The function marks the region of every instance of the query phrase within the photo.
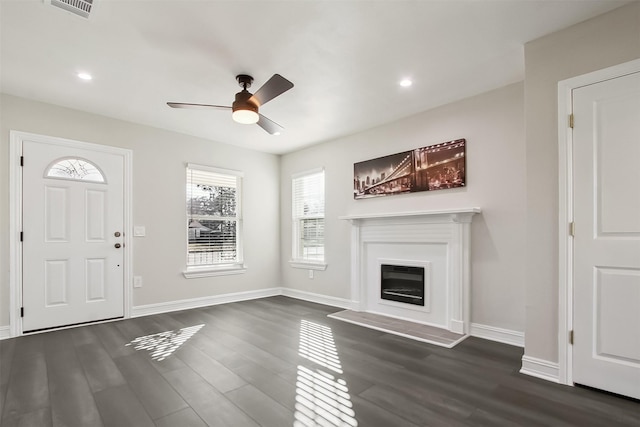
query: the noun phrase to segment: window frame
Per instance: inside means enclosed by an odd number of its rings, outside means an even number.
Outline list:
[[[185,199],[185,223],[187,226],[185,230],[186,238],[185,263],[186,267],[183,273],[184,277],[188,279],[214,276],[238,274],[244,273],[247,269],[244,263],[243,250],[243,220],[242,209],[243,181],[244,173],[240,171],[215,167],[211,166],[191,163],[187,163],[185,170]],[[189,202],[187,190],[187,186],[190,182],[189,174],[191,170],[195,170],[213,173],[235,177],[236,181],[236,192],[235,196],[236,208],[236,260],[229,262],[224,262],[212,264],[188,265],[189,247],[189,230],[188,226],[189,216]],[[227,220],[232,217],[220,217],[221,220]]]
[[[315,260],[302,257],[302,244],[301,246],[303,228],[302,223],[303,219],[323,219],[323,229],[326,229],[326,214],[325,210],[326,204],[325,191],[326,187],[325,182],[326,176],[324,167],[321,167],[292,174],[291,179],[291,205],[292,237],[292,245],[291,258],[289,261],[290,266],[294,268],[313,270],[325,270],[327,267],[325,250],[327,244],[324,240],[325,234],[323,230],[323,256],[322,260]],[[323,190],[323,211],[322,215],[318,215],[298,216],[295,211],[296,205],[295,196],[296,198],[295,184],[294,180],[317,174],[322,174]]]
[[[53,161],[46,167],[43,178],[48,179],[52,179],[99,184],[107,184],[108,182],[105,174],[98,165],[87,159],[82,157],[64,156]],[[80,163],[85,163],[95,169],[100,178],[101,179],[85,179],[86,176],[90,176],[92,174],[88,174],[81,177],[76,177],[51,174],[55,166],[60,165],[66,161],[72,162],[76,161]]]

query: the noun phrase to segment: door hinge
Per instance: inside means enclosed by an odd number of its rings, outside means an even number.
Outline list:
[[[20,166],[24,166],[24,156],[20,156]]]
[[[575,115],[571,114],[569,116],[569,127],[573,129],[574,127],[574,116]]]
[[[572,346],[574,343],[574,332],[575,331],[571,330],[569,332],[569,342]]]
[[[20,235],[20,242],[23,242],[23,233],[21,230]]]
[[[21,307],[20,312],[20,317],[23,318],[24,316],[24,307]]]
[[[569,225],[569,235],[573,237],[575,237],[575,224],[574,222],[570,222]]]

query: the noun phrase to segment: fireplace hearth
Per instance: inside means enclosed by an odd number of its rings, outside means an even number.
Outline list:
[[[419,267],[381,264],[381,299],[388,300],[421,306],[425,306],[424,291],[424,267]]]

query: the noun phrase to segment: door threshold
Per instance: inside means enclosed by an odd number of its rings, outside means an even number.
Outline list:
[[[124,319],[124,316],[115,317],[111,318],[95,320],[94,321],[82,322],[52,327],[36,329],[27,331],[23,331],[22,335],[33,334],[73,328],[77,327],[103,323]]]
[[[574,383],[575,387],[593,391],[598,392],[602,394],[631,401],[631,402],[640,403],[640,399],[637,399],[633,397],[613,392],[582,384]]]

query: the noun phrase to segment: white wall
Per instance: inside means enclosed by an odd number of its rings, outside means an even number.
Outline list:
[[[527,251],[526,276],[526,338],[525,355],[553,362],[558,360],[558,182],[557,85],[559,81],[632,60],[640,57],[640,2],[634,2],[629,5],[529,43],[525,47],[525,95],[526,127],[527,191]]]
[[[297,290],[350,300],[350,224],[337,218],[348,214],[440,209],[458,207],[482,207],[483,213],[474,217],[472,227],[471,322],[517,331],[524,331],[524,266],[525,222],[524,87],[521,82],[494,91],[463,100],[358,134],[329,142],[283,156],[281,162],[281,252],[283,285]],[[353,199],[353,163],[459,138],[467,138],[467,188],[444,190],[358,200]],[[308,271],[291,268],[287,262],[291,257],[291,174],[312,168],[325,167],[326,191],[326,271],[315,271],[315,279],[308,279]]]
[[[133,239],[133,274],[143,276],[144,287],[133,291],[134,306],[274,287],[280,285],[279,231],[279,157],[206,140],[6,95],[0,97],[0,264],[0,327],[9,324],[9,219],[9,130],[15,130],[125,148],[133,150],[133,224],[146,226],[146,237]],[[186,250],[185,166],[187,162],[197,163],[244,171],[243,202],[244,211],[245,255],[248,270],[246,274],[186,280],[181,273],[185,268]]]

